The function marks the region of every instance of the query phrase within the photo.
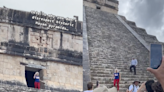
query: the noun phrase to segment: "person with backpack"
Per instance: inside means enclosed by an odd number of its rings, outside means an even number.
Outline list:
[[[139,85],[140,81],[134,81],[133,84],[130,85],[128,90],[125,92],[137,92],[139,88]]]

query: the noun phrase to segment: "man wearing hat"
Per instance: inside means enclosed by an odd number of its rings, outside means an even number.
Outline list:
[[[138,88],[139,90],[139,85],[140,81],[134,81],[133,84],[132,83],[129,87],[129,92],[137,92]]]

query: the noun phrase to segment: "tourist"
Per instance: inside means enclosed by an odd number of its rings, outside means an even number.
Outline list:
[[[117,91],[116,87],[113,87],[109,89],[105,86],[101,87],[99,87],[93,90],[93,92],[117,92]]]
[[[118,73],[116,68],[115,70],[114,77],[114,87],[117,82],[117,90],[119,90],[119,82],[121,78],[119,72]]]
[[[158,69],[147,68],[148,71],[155,75],[155,76],[159,82],[157,82],[159,86],[159,83],[164,90],[164,56],[163,56],[161,65],[160,66]],[[159,91],[162,92],[164,91]],[[157,90],[156,92],[158,92]]]
[[[145,87],[143,88],[146,88],[145,91],[150,92],[154,92],[152,88],[152,84],[154,83],[154,80],[149,80],[145,83]]]
[[[85,92],[93,92],[93,83],[91,82],[90,81],[87,85],[88,90],[84,91]]]
[[[134,57],[131,62],[130,71],[131,73],[132,71],[132,67],[134,70],[134,75],[136,75],[136,69],[137,61]]]
[[[151,86],[153,91],[156,92],[164,92],[163,88],[164,89],[163,87],[162,89],[162,86],[160,82],[159,81],[154,83],[153,82],[152,86]]]
[[[130,85],[128,90],[126,91],[129,92],[137,92],[138,88],[139,90],[139,85],[140,81],[134,81],[133,84]]]
[[[40,88],[40,81],[39,72],[36,72],[33,77],[35,80],[34,84],[35,88],[41,89]]]
[[[153,88],[151,87],[154,82],[154,80],[148,80],[145,84],[145,82],[141,84],[141,85],[137,92],[145,92],[143,91],[150,92],[155,92],[151,89]]]
[[[149,92],[164,92],[160,83],[158,82],[154,82],[154,80],[151,80],[147,81],[147,82],[142,84],[140,88],[139,88],[137,92],[146,92],[144,91]]]

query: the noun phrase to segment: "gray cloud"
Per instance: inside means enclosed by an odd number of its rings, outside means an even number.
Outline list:
[[[124,16],[129,20],[136,22],[137,26],[142,28],[146,29],[147,33],[151,35],[155,35],[159,41],[164,42],[164,16],[163,18],[164,14],[164,0],[118,0],[119,2],[119,14]]]

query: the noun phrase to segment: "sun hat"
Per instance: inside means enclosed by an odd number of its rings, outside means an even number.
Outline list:
[[[140,83],[140,81],[138,80],[136,80],[132,83],[134,84],[136,82]]]

